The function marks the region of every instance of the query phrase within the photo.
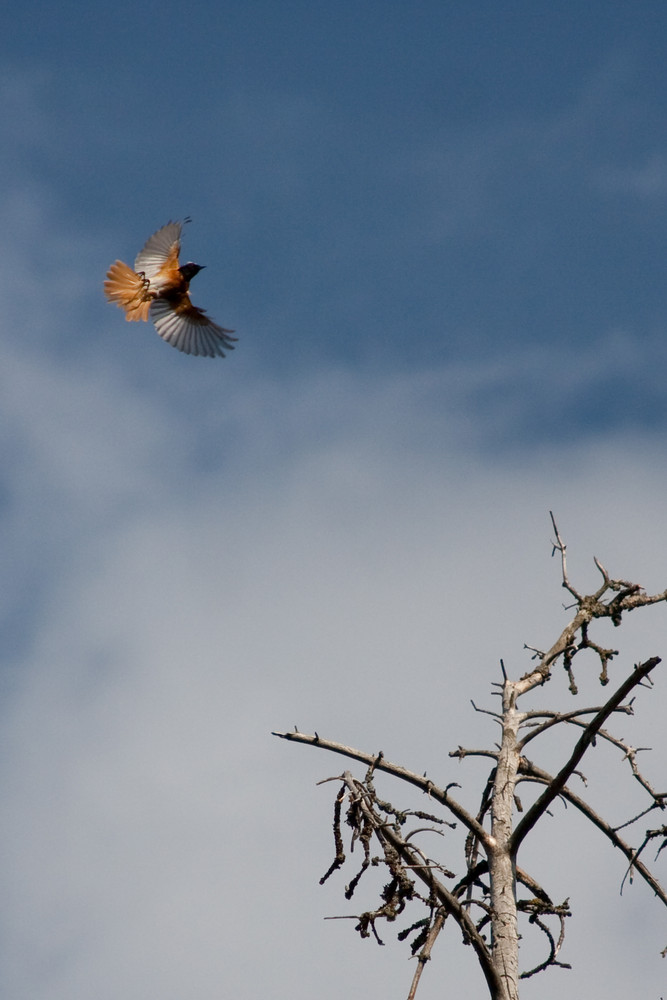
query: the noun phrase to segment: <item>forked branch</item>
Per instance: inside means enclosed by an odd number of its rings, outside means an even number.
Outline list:
[[[523,839],[562,791],[585,753],[594,741],[597,734],[610,714],[616,710],[631,690],[645,678],[661,661],[659,657],[653,657],[634,668],[633,673],[628,676],[602,708],[587,725],[568,760],[535,803],[530,807],[514,830],[511,840],[511,851],[515,855]]]
[[[574,588],[569,579],[566,560],[566,547],[559,533],[553,513],[551,517],[556,539],[553,548],[553,553],[560,552],[562,585],[575,599],[576,613],[552,646],[544,653],[530,646],[539,662],[537,666],[523,676],[517,684],[517,696],[544,682],[549,676],[553,665],[561,656],[570,676],[570,687],[574,695],[577,691],[571,672],[573,660],[576,654],[584,649],[590,649],[597,653],[602,666],[601,681],[607,683],[607,669],[609,661],[618,651],[611,649],[604,649],[589,638],[588,627],[594,619],[609,618],[615,626],[620,625],[624,613],[667,600],[667,589],[655,595],[647,595],[641,586],[625,580],[611,578],[597,558],[596,564],[603,578],[601,586],[591,595],[582,595]]]

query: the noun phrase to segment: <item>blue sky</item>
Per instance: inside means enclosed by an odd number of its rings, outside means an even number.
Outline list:
[[[350,992],[405,995],[412,971],[404,950],[358,942],[349,923],[320,919],[346,910],[340,885],[316,886],[329,861],[330,794],[314,782],[338,771],[341,762],[271,741],[268,730],[297,724],[452,780],[446,753],[461,742],[487,746],[496,735],[467,705],[487,699],[500,656],[519,674],[526,669],[523,642],[545,647],[563,625],[562,596],[550,550],[549,508],[557,513],[581,587],[594,586],[593,553],[613,571],[659,591],[664,580],[667,161],[666,9],[659,3],[273,3],[167,3],[102,7],[24,2],[4,20],[0,80],[3,328],[0,523],[3,557],[3,707],[0,993],[29,1000],[249,997],[338,997]],[[526,983],[525,996],[558,997],[564,976],[582,992],[617,998],[660,995],[664,978],[660,913],[637,885],[618,902],[622,865],[591,835],[581,871],[565,879],[558,856],[569,826],[546,835],[551,867],[534,869],[575,907],[568,955],[576,971]],[[240,337],[235,353],[218,362],[186,357],[164,344],[150,325],[129,324],[102,298],[103,273],[117,256],[131,262],[152,231],[189,215],[182,257],[207,265],[192,287],[194,301]],[[665,650],[665,611],[659,608],[629,623],[618,667]],[[635,741],[656,748],[647,769],[659,786],[665,758],[660,677],[653,697],[643,691]],[[423,981],[422,1000],[441,995],[442,970],[463,990],[480,988],[471,958],[452,940]],[[542,695],[570,705],[559,676]],[[592,664],[581,699],[599,701]]]

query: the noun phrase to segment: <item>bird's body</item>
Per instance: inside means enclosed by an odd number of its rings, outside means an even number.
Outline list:
[[[143,321],[152,320],[160,336],[177,349],[189,354],[209,357],[224,356],[225,350],[233,349],[236,338],[229,336],[233,332],[214,323],[203,311],[192,304],[189,294],[189,283],[202,267],[191,262],[179,266],[180,241],[182,226],[181,222],[169,222],[150,237],[136,258],[134,270],[118,259],[108,270],[104,284],[106,298],[124,309],[127,321]]]

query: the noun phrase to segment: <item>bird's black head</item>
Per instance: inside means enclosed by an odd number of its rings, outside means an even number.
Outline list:
[[[179,270],[184,279],[189,282],[197,273],[205,267],[204,265],[199,265],[193,262],[189,262],[179,267]]]

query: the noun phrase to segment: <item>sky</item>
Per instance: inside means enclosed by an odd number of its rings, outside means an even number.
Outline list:
[[[341,759],[278,741],[269,733],[298,726],[461,785],[460,799],[474,810],[487,774],[480,763],[449,760],[456,746],[493,747],[494,723],[470,705],[492,707],[500,657],[513,677],[531,664],[523,643],[548,648],[567,621],[549,517],[552,509],[567,543],[572,580],[583,590],[597,587],[594,555],[613,573],[660,592],[665,580],[666,431],[667,10],[662,3],[432,2],[227,2],[91,5],[25,1],[6,14],[0,46],[0,284],[3,300],[0,382],[2,640],[0,722],[0,996],[13,1000],[163,1000],[272,997],[406,996],[415,965],[387,927],[384,948],[358,938],[349,920],[327,921],[374,905],[370,884],[353,907],[342,895],[351,871],[318,886],[333,857],[331,825],[334,784],[315,784],[342,771]],[[573,904],[563,959],[574,967],[527,980],[521,996],[550,999],[561,995],[660,998],[667,980],[665,913],[638,882],[618,894],[625,866],[598,835],[560,807],[526,850],[526,863],[554,897]],[[168,221],[189,217],[182,258],[207,265],[192,285],[193,301],[239,337],[227,359],[190,358],[162,342],[150,324],[128,324],[101,294],[105,270],[117,257],[130,262],[150,235]],[[660,789],[667,755],[662,713],[667,681],[661,668],[617,734],[653,750],[641,759],[650,781]],[[482,976],[453,929],[438,942],[418,996],[483,995]],[[666,610],[637,611],[620,632],[598,634],[619,647],[611,682],[648,655],[667,655]],[[642,806],[618,755],[602,751],[585,765],[592,801],[620,823]],[[527,707],[573,708],[561,670]],[[580,706],[603,702],[593,658],[579,666]],[[564,733],[532,758],[553,769],[572,744]],[[387,778],[381,792],[399,804],[406,793]],[[454,836],[443,857],[450,867],[460,858]],[[666,880],[664,851],[654,868]]]

